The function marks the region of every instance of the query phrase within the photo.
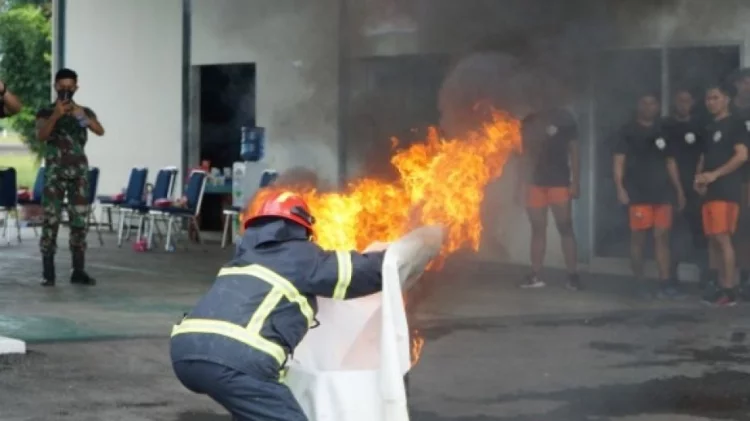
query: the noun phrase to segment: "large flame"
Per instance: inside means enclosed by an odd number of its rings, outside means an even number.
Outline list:
[[[480,210],[485,188],[490,181],[500,176],[509,156],[521,147],[520,122],[505,112],[492,110],[487,121],[477,130],[470,132],[465,138],[449,139],[441,138],[436,128],[429,128],[426,140],[396,152],[390,161],[399,174],[399,181],[389,182],[371,178],[364,178],[351,182],[343,193],[324,193],[311,189],[298,189],[308,203],[315,218],[315,240],[323,249],[363,249],[373,241],[394,241],[415,226],[439,224],[446,228],[446,239],[442,252],[443,257],[464,246],[478,251],[482,230]],[[264,195],[256,195],[256,205]],[[399,144],[394,138],[394,147]]]

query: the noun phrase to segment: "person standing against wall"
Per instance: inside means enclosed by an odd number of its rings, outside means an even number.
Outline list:
[[[531,261],[531,273],[521,285],[522,288],[539,288],[547,285],[540,277],[546,249],[548,212],[552,212],[559,235],[568,275],[567,288],[579,291],[582,287],[577,270],[577,248],[572,219],[572,200],[579,196],[580,187],[578,139],[577,123],[571,113],[562,108],[549,108],[540,110],[523,119],[522,134],[523,145],[521,191],[529,217],[532,233],[530,253]]]
[[[686,198],[686,205],[684,210],[677,215],[673,236],[672,281],[678,282],[677,266],[680,261],[694,263],[699,267],[699,279],[701,287],[705,287],[711,281],[715,281],[716,276],[708,270],[708,261],[707,240],[703,231],[701,215],[702,200],[693,187],[700,157],[704,149],[704,125],[693,116],[695,101],[692,91],[684,88],[674,90],[673,101],[674,106],[672,115],[664,120],[664,126],[667,142],[672,151],[678,167],[682,189]],[[686,241],[685,235],[690,235],[690,240]]]
[[[748,159],[748,144],[750,137],[743,121],[733,116],[730,110],[731,92],[726,86],[716,85],[708,88],[706,92],[706,105],[714,120],[706,128],[706,148],[700,160],[695,182],[695,190],[704,197],[702,212],[704,232],[708,236],[713,255],[717,257],[719,272],[719,291],[707,293],[705,300],[719,306],[732,306],[736,304],[735,272],[736,266],[736,256],[732,237],[736,231],[742,194],[741,187],[743,180],[741,169]]]
[[[656,295],[668,298],[677,294],[671,281],[670,250],[670,230],[672,226],[674,197],[680,210],[684,207],[685,199],[681,186],[676,162],[667,143],[660,118],[660,103],[657,95],[649,93],[640,96],[637,103],[636,119],[622,127],[614,155],[614,177],[619,202],[628,207],[631,241],[630,253],[633,273],[645,296],[650,298]],[[655,249],[659,280],[658,288],[644,281],[643,265],[646,236],[653,229]]]
[[[750,262],[747,262],[750,257],[750,165],[746,163],[741,171],[743,175],[742,196],[740,204],[740,214],[735,242],[737,247],[737,253],[742,257],[738,259],[740,270],[740,292],[745,300],[750,299]],[[750,68],[745,68],[738,71],[733,80],[736,93],[731,105],[731,111],[732,115],[743,123],[746,129],[750,132]]]
[[[22,109],[22,104],[18,98],[11,92],[6,84],[0,79],[0,118],[8,117],[17,114]]]
[[[44,216],[40,246],[43,262],[43,286],[55,286],[55,273],[54,258],[57,247],[57,236],[61,219],[63,203],[67,195],[67,211],[69,216],[70,232],[69,244],[72,255],[72,272],[70,280],[73,284],[93,285],[97,282],[85,272],[86,231],[89,208],[87,197],[89,184],[88,177],[88,161],[84,150],[88,137],[88,130],[101,137],[105,132],[93,111],[74,102],[72,97],[78,88],[78,75],[71,69],[61,69],[56,73],[55,80],[57,100],[49,106],[40,110],[37,114],[37,134],[39,141],[44,143],[45,177],[42,201]]]

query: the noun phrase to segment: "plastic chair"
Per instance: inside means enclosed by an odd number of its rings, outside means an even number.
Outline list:
[[[100,246],[104,246],[104,243],[99,223],[96,218],[95,205],[97,194],[100,171],[96,166],[89,169],[88,177],[89,183],[89,189],[87,199],[88,208],[86,222],[86,233],[92,224],[92,222],[96,230]]]
[[[128,210],[133,214],[138,214],[138,223],[137,240],[139,241],[142,237],[145,222],[153,203],[159,200],[165,199],[169,199],[172,195],[176,181],[178,171],[176,167],[168,167],[160,170],[157,174],[156,179],[150,194],[150,201],[134,204],[123,204],[120,208]],[[147,232],[149,236],[149,248],[154,231],[148,228]]]
[[[125,202],[127,193],[131,188],[131,186],[137,185],[141,182],[139,170],[147,170],[144,168],[133,168],[130,173],[127,185],[125,189],[125,194],[120,199],[116,196],[97,196],[98,205],[101,210],[101,218],[103,222],[106,214],[107,225],[109,228],[110,232],[114,231],[112,219],[112,210],[118,210],[119,206]],[[145,189],[145,179],[144,177],[143,185],[143,189]]]
[[[34,206],[41,206],[41,202],[43,193],[44,185],[45,173],[45,169],[42,165],[38,170],[36,175],[34,184],[31,195],[30,199],[22,198],[24,199],[18,198],[18,207],[23,208]],[[35,236],[38,237],[39,235],[36,224],[31,224]]]
[[[173,236],[176,237],[183,231],[182,224],[177,222],[188,221],[188,230],[192,228],[196,230],[198,242],[203,244],[198,223],[198,219],[205,191],[207,176],[207,172],[200,170],[193,170],[189,176],[185,193],[186,203],[186,207],[176,207],[172,206],[164,208],[151,206],[149,209],[149,247],[157,220],[163,220],[167,226],[167,231],[165,243],[165,250],[169,252],[176,242]]]
[[[15,222],[17,233],[17,240],[20,245],[21,241],[21,231],[18,207],[17,184],[17,176],[15,168],[0,169],[0,215],[4,216],[0,218],[3,222],[2,238],[10,245],[10,240],[8,236],[8,228],[11,214],[15,215]]]
[[[146,187],[148,172],[148,168],[132,168],[129,180],[124,197],[115,205],[119,215],[118,237],[117,244],[119,248],[122,244],[124,237],[125,224],[127,219],[128,225],[128,230],[127,234],[129,238],[131,225],[129,220],[133,213],[132,207],[145,205],[144,194]]]

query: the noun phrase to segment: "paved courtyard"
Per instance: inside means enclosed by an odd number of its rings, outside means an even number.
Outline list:
[[[591,288],[579,294],[564,290],[560,274],[549,273],[550,288],[524,292],[514,287],[524,270],[476,260],[470,255],[452,259],[441,272],[428,274],[422,282],[413,321],[426,341],[419,363],[410,374],[410,404],[414,421],[713,420],[750,420],[750,357],[747,334],[750,329],[750,305],[741,305],[732,309],[714,309],[701,304],[694,298],[672,302],[636,300],[624,278],[587,275],[583,278]],[[38,286],[39,262],[34,235],[28,231],[22,245],[0,246],[0,334],[28,340],[29,354],[0,359],[0,421],[101,421],[230,421],[213,402],[185,391],[172,375],[168,360],[168,334],[170,327],[210,284],[216,268],[233,253],[210,243],[204,250],[193,244],[188,251],[136,253],[129,246],[113,247],[115,239],[107,234],[103,248],[90,238],[89,267],[100,284],[93,288],[73,287],[65,281],[70,259],[63,246],[58,257],[59,287],[50,290]]]

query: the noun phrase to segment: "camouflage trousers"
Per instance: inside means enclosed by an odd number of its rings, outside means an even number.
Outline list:
[[[69,247],[72,252],[83,252],[87,246],[86,240],[89,205],[87,200],[89,184],[87,177],[88,169],[62,169],[58,167],[47,167],[45,171],[45,178],[42,198],[43,220],[42,233],[40,241],[40,250],[43,255],[54,255],[57,249],[57,237],[62,217],[63,207],[66,207],[69,219],[70,234],[69,239]],[[67,196],[67,205],[64,201]]]

